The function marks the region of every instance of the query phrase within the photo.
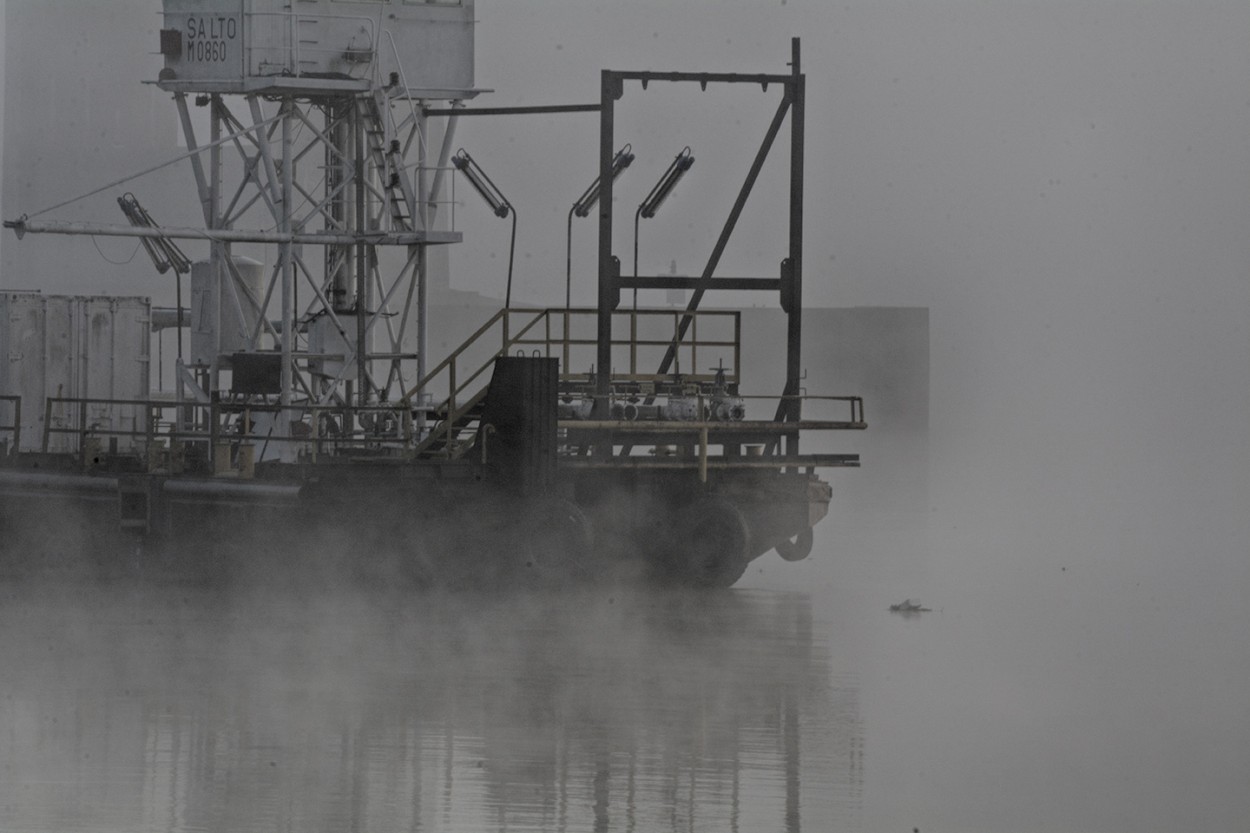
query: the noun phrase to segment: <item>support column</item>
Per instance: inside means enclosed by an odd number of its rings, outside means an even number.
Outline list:
[[[612,358],[611,353],[612,315],[619,301],[619,263],[612,254],[613,231],[613,185],[612,168],[614,140],[614,103],[622,94],[622,81],[618,74],[603,69],[601,80],[600,172],[599,179],[601,190],[599,202],[599,270],[596,375],[595,399],[592,414],[594,420],[608,419]],[[603,449],[603,443],[595,443],[601,456],[610,456],[611,448]]]
[[[221,348],[221,306],[224,296],[225,282],[232,279],[226,264],[231,252],[229,245],[220,241],[213,241],[210,246],[210,260],[214,290],[211,297],[217,299],[211,314],[215,315],[213,353],[210,374],[211,391],[219,390],[219,368]],[[222,173],[221,162],[221,121],[219,109],[220,97],[215,95],[210,100],[210,138],[211,144],[208,175],[208,203],[205,210],[207,227],[215,230],[222,226],[220,207]],[[180,322],[179,335],[181,340],[181,311],[179,311]]]
[[[427,365],[428,335],[428,281],[427,246],[421,245],[416,247],[417,311],[417,380],[425,379]],[[418,160],[416,190],[417,194],[418,219],[421,229],[429,233],[435,213],[431,210],[428,174],[427,128],[428,122],[424,101],[417,110],[416,127],[418,134]],[[419,427],[424,428],[424,411],[419,416]],[[418,405],[424,391],[418,390]],[[410,257],[415,253],[410,250]]]
[[[795,37],[792,41],[791,129],[789,240],[790,282],[787,342],[787,377],[785,391],[787,395],[798,397],[801,382],[802,284],[804,172],[805,79],[801,72],[799,39]],[[798,422],[801,418],[801,400],[790,399],[786,410],[787,421]],[[787,436],[786,454],[792,455],[799,454],[798,430]]]
[[[353,158],[355,166],[355,224],[353,231],[361,237],[356,246],[355,281],[356,335],[355,344],[357,371],[357,401],[360,406],[367,406],[369,393],[367,353],[365,349],[369,287],[369,244],[364,241],[363,236],[369,229],[366,180],[367,173],[366,158],[368,154],[367,141],[365,136],[366,122],[358,106],[353,109]]]
[[[352,191],[350,184],[355,173],[351,163],[352,99],[336,99],[326,106],[328,146],[326,154],[327,182],[326,193],[334,194],[329,207],[331,215],[339,225],[338,231],[349,231],[352,227],[353,202],[350,198]],[[329,302],[336,313],[342,311],[350,283],[351,267],[355,260],[351,244],[337,244],[327,248],[327,267],[330,271]]]
[[[293,385],[293,360],[295,332],[294,291],[295,270],[293,245],[290,241],[280,244],[282,329],[281,334],[281,355],[282,361],[280,382],[281,386],[280,402],[284,406],[290,405]],[[281,120],[281,212],[280,228],[286,234],[292,234],[293,180],[294,156],[292,149],[291,112],[292,100],[286,97],[281,105],[283,109]],[[283,417],[289,420],[289,414],[283,411]],[[289,428],[279,433],[285,436]]]

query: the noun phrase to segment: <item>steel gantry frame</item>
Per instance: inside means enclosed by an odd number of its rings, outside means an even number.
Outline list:
[[[620,303],[622,289],[681,288],[694,290],[679,326],[678,341],[684,337],[706,292],[710,290],[759,290],[779,292],[781,308],[787,315],[787,353],[785,385],[775,419],[795,424],[794,430],[784,433],[786,455],[798,455],[798,423],[801,418],[801,342],[805,78],[801,71],[799,38],[792,39],[789,74],[756,74],[603,70],[601,76],[600,131],[600,180],[597,343],[597,373],[595,396],[595,419],[607,419],[611,393],[612,335],[613,312]],[[653,82],[698,83],[704,90],[710,84],[754,84],[767,90],[770,85],[780,86],[783,97],[700,277],[686,279],[657,276],[630,276],[621,274],[620,262],[613,252],[613,183],[611,174],[615,143],[615,103],[624,96],[626,82],[638,81],[644,91]],[[790,118],[790,174],[788,236],[788,253],[776,278],[715,278],[715,272],[755,182],[788,114]],[[664,358],[658,373],[668,373],[676,353],[676,342]],[[597,456],[609,456],[612,452],[610,441],[595,442]]]
[[[356,402],[385,401],[396,385],[402,385],[401,362],[416,359],[416,378],[423,376],[425,246],[459,241],[458,233],[432,230],[436,194],[428,187],[424,113],[412,100],[390,96],[384,87],[359,94],[245,96],[250,124],[234,113],[219,93],[199,96],[196,103],[210,107],[210,143],[199,147],[185,93],[174,93],[188,150],[208,152],[207,168],[200,152],[190,155],[207,231],[199,235],[212,240],[212,266],[229,302],[235,304],[243,321],[256,321],[246,336],[247,349],[255,351],[267,332],[281,351],[281,401],[285,406],[298,393],[318,406],[343,398],[340,389],[345,378],[357,379]],[[278,243],[278,255],[261,298],[252,298],[231,257],[232,242]],[[328,318],[344,352],[333,375],[314,376],[309,365],[321,358],[298,345],[299,330],[320,315]],[[259,203],[267,213],[273,229],[238,233],[234,225]],[[234,147],[243,168],[228,192],[223,177],[222,148]],[[400,268],[388,276],[377,246],[405,247],[407,251]],[[415,301],[419,349],[407,353],[403,346]],[[323,266],[316,270],[303,253],[306,245],[325,246]],[[370,348],[376,330],[384,329],[389,348],[379,352]],[[386,379],[374,378],[373,361],[386,362]],[[300,306],[297,296],[306,286],[312,299]],[[217,363],[211,369],[210,389],[217,389]],[[267,100],[277,102],[277,113],[266,115]],[[408,112],[395,115],[403,102]]]

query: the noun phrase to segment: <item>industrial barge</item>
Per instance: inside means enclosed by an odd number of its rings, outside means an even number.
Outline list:
[[[10,360],[0,365],[0,517],[5,541],[0,572],[31,569],[87,551],[92,570],[166,570],[209,576],[247,569],[294,577],[329,561],[358,575],[432,585],[640,577],[695,586],[730,586],[753,559],[774,550],[789,561],[806,557],[833,493],[820,468],[858,466],[858,455],[799,450],[823,433],[866,427],[860,397],[810,395],[801,385],[804,92],[797,39],[786,72],[767,74],[603,70],[596,103],[490,108],[474,103],[474,2],[347,2],[339,0],[165,0],[157,86],[174,98],[188,152],[178,159],[193,175],[203,227],[159,227],[133,194],[141,188],[129,179],[91,193],[117,192],[125,224],[43,220],[51,209],[4,222],[17,233],[138,237],[159,271],[177,276],[175,308],[153,308],[148,298],[0,293],[0,329]],[[581,112],[598,117],[599,174],[568,214],[598,217],[597,306],[543,309],[511,305],[511,268],[504,306],[444,357],[430,353],[428,285],[432,249],[461,242],[451,223],[457,181],[503,219],[516,213],[471,154],[455,146],[455,124],[467,118]],[[776,110],[705,265],[697,277],[623,275],[614,238],[614,182],[635,157],[630,146],[617,147],[616,102],[663,84],[750,85],[778,96]],[[778,137],[788,138],[789,215],[775,276],[718,276],[719,261]],[[702,307],[705,294],[755,291],[784,310],[785,378],[741,379],[741,313]],[[173,392],[152,392],[151,334],[176,328],[178,348]],[[634,215],[651,217],[694,160],[685,148]],[[685,308],[651,309],[622,304],[622,292],[641,289],[685,290]],[[208,258],[194,263],[181,251],[187,240],[208,244]]]

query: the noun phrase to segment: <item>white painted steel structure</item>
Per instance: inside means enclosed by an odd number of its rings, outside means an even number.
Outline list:
[[[219,316],[251,325],[230,342],[232,350],[280,355],[280,379],[272,394],[291,410],[288,424],[299,421],[299,405],[368,405],[399,400],[425,377],[426,246],[459,241],[446,212],[437,217],[452,131],[449,127],[437,163],[431,156],[424,110],[429,101],[457,103],[473,96],[473,0],[418,2],[406,0],[165,0],[161,48],[165,65],[156,84],[174,94],[211,246],[210,275],[200,274],[202,284],[218,286]],[[184,387],[193,378],[200,389],[182,393],[198,400],[228,391],[227,357],[222,349],[178,373]],[[271,269],[259,286],[238,268],[233,245],[259,242],[275,249]],[[208,107],[209,135],[197,135],[190,107]],[[179,229],[172,234],[194,236],[200,232]]]
[[[166,0],[159,47],[165,64],[155,84],[173,95],[188,153],[173,161],[190,163],[204,224],[202,229],[64,222],[39,219],[67,202],[4,224],[18,232],[208,240],[211,256],[192,275],[192,351],[177,361],[178,401],[205,403],[218,399],[280,407],[274,440],[296,442],[312,408],[390,406],[415,411],[420,434],[426,402],[426,247],[460,241],[444,205],[454,200],[448,162],[460,102],[473,96],[473,0]],[[438,149],[429,140],[426,114],[437,104],[446,118]],[[353,436],[373,430],[354,417],[340,429]],[[104,192],[172,163],[167,162],[82,196]],[[268,264],[261,275],[236,247]],[[252,354],[242,386],[239,354]],[[206,108],[206,119],[192,118],[192,108]]]

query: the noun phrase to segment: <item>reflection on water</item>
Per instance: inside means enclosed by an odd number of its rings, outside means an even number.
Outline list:
[[[862,779],[862,729],[854,680],[833,672],[825,634],[805,595],[737,592],[696,596],[612,591],[516,597],[242,597],[180,588],[104,591],[84,587],[48,594],[6,587],[0,607],[0,662],[5,670],[0,707],[0,828],[6,831],[379,830],[709,830],[816,830],[858,825]]]

